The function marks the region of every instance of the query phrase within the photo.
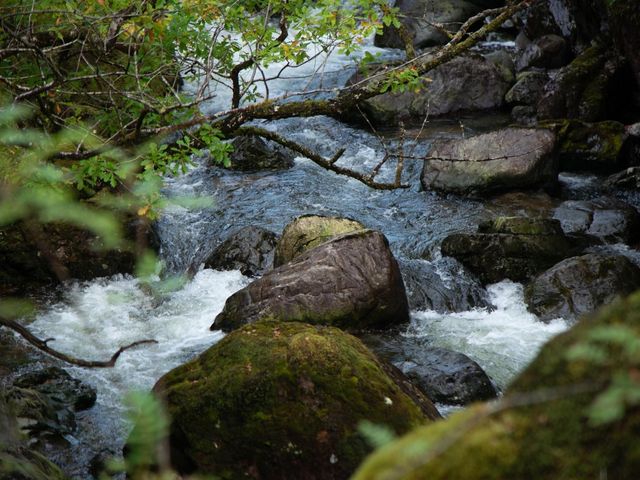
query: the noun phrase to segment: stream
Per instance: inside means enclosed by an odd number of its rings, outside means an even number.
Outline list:
[[[387,235],[393,252],[399,260],[423,259],[427,262],[439,262],[438,245],[448,233],[474,230],[480,221],[491,217],[494,211],[479,201],[421,191],[419,179],[422,162],[409,160],[402,178],[411,188],[394,191],[375,191],[354,180],[325,171],[307,159],[297,158],[291,170],[273,172],[235,173],[211,166],[202,158],[182,177],[166,179],[165,197],[204,197],[213,200],[213,206],[193,211],[173,204],[166,210],[157,225],[161,256],[168,272],[180,273],[194,267],[198,272],[183,288],[155,297],[133,277],[119,276],[69,285],[61,297],[43,308],[30,327],[39,337],[56,337],[55,348],[83,358],[109,358],[119,346],[144,338],[157,339],[158,345],[145,345],[124,353],[114,369],[67,368],[71,374],[97,387],[97,406],[79,414],[80,424],[68,459],[60,459],[72,477],[86,478],[83,466],[96,452],[105,448],[117,456],[129,432],[124,399],[130,390],[148,391],[160,376],[218,342],[224,334],[208,330],[214,318],[222,309],[227,297],[250,282],[237,271],[221,272],[199,267],[218,244],[233,231],[246,225],[257,225],[279,233],[294,217],[308,213],[350,217]],[[414,310],[404,335],[417,346],[411,352],[419,359],[421,346],[439,346],[463,352],[479,363],[501,390],[533,358],[542,344],[568,327],[561,318],[545,325],[525,310],[521,285],[506,281],[487,288],[493,308],[446,314]],[[398,148],[398,132],[379,132],[379,136],[326,117],[258,123],[330,157],[341,147],[347,148],[339,164],[366,171],[374,167],[387,149]],[[468,135],[503,125],[509,121],[502,113],[485,116],[430,121],[422,128],[408,129],[406,146],[416,155],[423,154],[434,139]],[[342,85],[355,69],[357,59],[335,54],[326,59],[324,75],[314,78],[310,88],[329,88]],[[270,83],[272,96],[307,86],[314,65],[290,78]],[[399,51],[377,49],[370,45],[366,49],[387,58],[398,58]],[[379,181],[393,179],[395,164],[383,166]],[[217,102],[205,106],[205,110],[216,111],[226,100],[222,92]],[[456,272],[445,270],[439,272],[444,281],[456,282]]]

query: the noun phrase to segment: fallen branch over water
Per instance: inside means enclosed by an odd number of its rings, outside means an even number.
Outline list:
[[[32,345],[48,354],[65,362],[82,367],[95,368],[109,368],[114,367],[118,359],[123,352],[130,349],[143,344],[158,344],[156,340],[150,339],[140,340],[119,348],[108,361],[94,361],[81,359],[61,352],[50,347],[47,344],[55,339],[51,338],[43,340],[37,337],[22,325],[15,321],[0,317],[0,325],[8,328],[16,332],[23,338]]]

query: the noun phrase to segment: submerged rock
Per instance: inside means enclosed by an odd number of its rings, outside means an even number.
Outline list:
[[[640,337],[640,294],[636,294],[601,311],[597,315],[584,319],[569,331],[556,337],[543,347],[535,360],[511,385],[498,405],[477,405],[430,426],[421,427],[378,450],[366,460],[352,478],[356,480],[409,479],[447,480],[454,479],[476,480],[485,479],[575,479],[598,478],[604,474],[611,479],[634,479],[640,469],[640,452],[637,435],[640,413],[636,402],[629,402],[624,392],[636,391],[637,387],[632,375],[640,365],[637,357],[622,354],[624,346],[637,342]],[[601,361],[577,353],[586,349],[601,351]],[[617,343],[620,338],[629,340]]]
[[[278,268],[267,273],[227,299],[223,310],[216,318],[211,328],[229,331],[242,325],[262,319],[273,319],[339,326],[347,329],[384,328],[408,322],[409,314],[406,293],[398,265],[389,248],[386,238],[379,231],[364,230],[343,235],[310,250]]]
[[[561,222],[562,230],[568,234],[584,234],[610,243],[617,242],[632,243],[640,239],[640,213],[632,206],[622,201],[613,198],[602,197],[589,201],[564,201],[554,212],[553,217]]]
[[[484,308],[490,305],[487,292],[477,280],[467,272],[464,266],[451,257],[445,257],[432,262],[427,262],[423,260],[403,260],[399,262],[406,289],[410,310],[433,310],[440,313],[468,311],[474,308]]]
[[[425,161],[421,178],[424,189],[465,194],[486,194],[519,188],[528,188],[557,181],[557,166],[554,153],[555,147],[555,136],[553,132],[543,129],[508,128],[464,139],[449,141],[435,145],[428,155],[431,159]]]
[[[229,156],[230,164],[228,168],[232,170],[247,171],[270,170],[279,170],[291,168],[293,165],[293,156],[280,149],[272,146],[258,136],[250,135],[242,135],[234,139],[231,143],[234,149]]]
[[[357,339],[335,328],[267,321],[249,325],[232,333],[194,360],[173,370],[161,378],[153,391],[165,401],[171,421],[169,442],[172,465],[181,473],[198,472],[228,478],[328,479],[347,478],[370,450],[358,431],[359,422],[366,421],[385,426],[399,434],[439,416],[430,401],[415,390],[406,391],[388,375],[389,367],[381,362]]]
[[[263,228],[254,226],[247,226],[233,233],[215,250],[205,262],[205,267],[222,270],[240,270],[243,275],[250,276],[261,275],[273,267],[273,261],[277,238],[276,234]]]
[[[525,300],[530,310],[545,321],[557,318],[576,319],[583,314],[590,313],[602,306],[612,302],[616,296],[628,295],[640,287],[640,268],[623,256],[610,256],[594,254],[586,255],[566,259],[535,278],[525,289]]]
[[[521,217],[499,217],[493,221],[482,224],[476,233],[458,233],[447,236],[442,243],[441,249],[443,254],[457,259],[479,277],[484,284],[495,283],[508,278],[514,281],[525,281],[555,264],[559,261],[575,253],[575,248],[563,232],[559,221],[551,219],[536,219]]]
[[[303,215],[295,219],[286,226],[281,237],[278,242],[276,248],[274,262],[275,268],[288,262],[297,256],[337,236],[348,233],[364,230],[366,228],[361,223],[347,218],[331,217],[316,215]]]

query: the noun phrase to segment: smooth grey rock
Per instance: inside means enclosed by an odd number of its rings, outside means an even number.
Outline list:
[[[585,234],[599,239],[606,242],[616,242],[632,243],[640,239],[640,213],[632,206],[622,201],[613,198],[601,197],[590,201],[564,201],[554,212],[553,217],[559,220],[565,233],[570,234]]]
[[[465,194],[487,194],[499,191],[539,186],[557,181],[557,165],[554,154],[556,138],[554,133],[545,129],[508,128],[464,139],[448,141],[434,145],[428,155],[431,159],[425,160],[421,178],[424,189]]]

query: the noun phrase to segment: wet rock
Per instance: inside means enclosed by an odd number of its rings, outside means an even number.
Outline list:
[[[604,187],[611,189],[622,189],[633,190],[640,189],[640,167],[630,167],[622,171],[607,178],[604,183]]]
[[[493,197],[485,202],[485,206],[488,211],[492,213],[492,216],[517,217],[551,218],[555,209],[559,205],[560,201],[552,197],[547,193],[539,191],[540,192],[508,192],[498,196]]]
[[[381,125],[395,124],[402,120],[423,120],[427,115],[430,117],[446,115],[454,112],[487,110],[500,108],[504,102],[504,97],[511,85],[505,78],[501,67],[481,56],[473,54],[457,57],[429,72],[423,80],[419,91],[409,91],[402,93],[386,93],[365,101],[361,106],[362,110],[373,123]],[[349,81],[357,81],[363,77],[357,75]]]
[[[556,318],[575,319],[584,314],[593,312],[601,306],[611,303],[615,297],[627,295],[640,287],[640,269],[624,256],[610,256],[594,254],[588,254],[582,256],[569,258],[559,263],[533,280],[525,289],[525,300],[530,310],[545,321]]]
[[[479,277],[484,284],[495,283],[505,279],[516,281],[525,281],[555,264],[559,261],[574,254],[576,248],[563,232],[559,221],[552,219],[539,219],[512,217],[499,217],[494,220],[481,225],[477,233],[458,233],[447,236],[443,241],[441,248],[443,255],[451,256],[457,259]]]
[[[169,442],[172,463],[178,472],[222,475],[229,478],[332,479],[348,477],[371,449],[357,431],[359,423],[365,420],[386,426],[396,433],[403,433],[413,427],[439,417],[430,401],[414,389],[408,394],[387,373],[389,368],[376,358],[360,341],[338,329],[291,322],[286,323],[267,321],[248,325],[232,333],[194,360],[169,372],[158,381],[153,391],[166,403],[171,422]]]
[[[640,458],[637,454],[637,427],[640,420],[640,411],[623,400],[615,401],[616,393],[629,390],[612,390],[612,386],[638,367],[637,358],[620,354],[621,344],[605,341],[594,343],[594,338],[612,338],[617,335],[635,342],[640,335],[640,293],[601,310],[598,314],[582,320],[569,331],[556,337],[543,347],[537,357],[506,391],[501,401],[506,408],[486,414],[491,405],[480,405],[466,409],[430,426],[421,427],[377,451],[364,462],[352,480],[411,479],[428,479],[433,480],[456,479],[477,480],[490,478],[515,479],[598,478],[603,471],[612,479],[633,479],[640,470]],[[584,356],[576,358],[567,353],[586,346],[601,351],[606,361],[590,361]],[[608,410],[601,402],[598,410],[595,402],[604,398],[612,399]],[[447,445],[437,455],[433,455],[434,445]],[[539,398],[548,391],[546,401],[521,401]],[[611,332],[610,337],[604,337],[604,332]],[[515,403],[518,408],[509,408]]]
[[[610,90],[613,86],[612,80],[619,68],[619,59],[612,53],[607,45],[597,43],[577,57],[568,65],[559,70],[557,74],[546,84],[544,93],[537,105],[538,119],[575,118],[590,122],[601,120],[607,111]]]
[[[406,35],[404,39],[399,29],[394,26],[383,26],[383,32],[375,37],[374,44],[379,47],[398,48],[404,49],[407,42],[411,42],[414,47],[421,48],[445,44],[450,39],[441,31],[431,25],[435,23],[446,24],[455,24],[463,22],[473,15],[481,11],[482,7],[471,1],[459,0],[444,0],[437,2],[426,0],[398,0],[395,5],[400,11],[399,15],[401,23],[406,31]]]
[[[474,401],[487,400],[496,397],[497,391],[491,380],[480,366],[466,355],[446,349],[434,347],[416,338],[390,334],[369,333],[362,336],[362,340],[375,354],[399,368],[418,387],[433,401],[449,405],[464,405]]]
[[[6,226],[0,228],[0,295],[20,296],[71,278],[85,280],[122,273],[130,273],[134,271],[136,262],[135,252],[126,248],[105,249],[102,241],[92,233],[74,226],[60,223],[44,223],[35,227],[20,223]],[[152,230],[142,219],[129,217],[121,219],[126,239],[138,239],[152,247],[155,243]]]
[[[606,121],[594,123],[588,123],[574,120],[558,124],[560,126],[558,134],[559,142],[558,155],[560,170],[568,171],[615,172],[628,165],[629,161],[623,153],[623,146],[628,136],[624,125],[614,121]]]
[[[231,143],[234,149],[229,156],[230,164],[229,169],[241,171],[278,170],[291,168],[293,165],[293,157],[290,153],[269,144],[261,138],[253,135],[244,135],[235,138]]]
[[[552,34],[548,34],[537,38],[526,46],[523,51],[519,52],[516,67],[518,72],[531,67],[546,68],[558,68],[564,66],[568,60],[568,51],[566,41],[560,36]]]
[[[486,291],[478,281],[458,262],[448,256],[433,262],[427,262],[423,260],[403,260],[399,261],[407,294],[410,310],[433,310],[441,313],[466,311],[476,308],[484,308],[490,305]]]
[[[5,395],[5,399],[11,409],[17,417],[21,430],[27,432],[31,438],[36,439],[49,436],[63,437],[74,432],[76,428],[75,415],[71,406],[58,402],[49,396],[32,389],[22,388],[15,386],[7,389]]]
[[[35,390],[56,402],[66,405],[72,406],[76,411],[84,410],[90,408],[95,404],[97,396],[95,388],[86,384],[70,375],[64,370],[58,367],[53,366],[27,373],[20,376],[13,382],[14,386]]]
[[[72,377],[63,369],[54,366],[40,369],[19,376],[6,391],[6,400],[9,406],[15,413],[22,429],[28,432],[30,437],[38,442],[63,437],[74,432],[76,428],[76,419],[75,412],[92,407],[96,400],[96,393],[95,389]]]
[[[297,256],[337,236],[348,233],[364,230],[366,228],[361,223],[347,218],[331,217],[316,215],[303,215],[295,219],[285,227],[282,235],[277,244],[274,261],[274,266],[278,267],[288,262]]]
[[[506,128],[501,130],[464,139],[449,141],[435,145],[428,154],[432,159],[425,161],[421,179],[424,189],[464,194],[488,194],[500,191],[539,186],[557,181],[557,167],[554,153],[555,147],[555,133],[545,129]]]
[[[511,53],[505,50],[496,50],[483,54],[484,58],[494,64],[499,70],[504,80],[510,84],[512,84],[515,80],[515,72],[516,68]]]
[[[548,81],[549,77],[546,72],[530,71],[526,71],[517,75],[515,84],[506,94],[505,99],[507,103],[517,105],[535,105],[542,94],[544,87]]]
[[[490,379],[479,365],[464,354],[440,348],[430,348],[419,361],[407,360],[397,365],[406,376],[417,383],[433,401],[446,404],[455,404],[464,405],[475,401],[488,400],[497,396],[497,392]]]
[[[250,276],[256,276],[261,275],[272,268],[277,238],[276,234],[263,228],[255,226],[248,226],[240,229],[228,236],[222,243],[210,256],[205,262],[205,267],[220,270],[240,270],[243,275]]]
[[[555,211],[553,217],[560,221],[564,232],[570,234],[582,234],[591,236],[610,243],[622,242],[631,244],[640,238],[640,213],[632,206],[622,201],[613,198],[602,197],[589,201],[564,201]]]
[[[512,108],[511,115],[512,119],[516,125],[527,126],[536,126],[537,122],[536,112],[535,107],[531,106],[523,105],[518,105]]]
[[[267,273],[227,299],[223,310],[216,318],[211,328],[229,331],[242,325],[262,319],[275,319],[285,321],[303,321],[307,323],[333,325],[349,329],[384,328],[408,322],[409,313],[405,290],[397,263],[390,250],[386,238],[380,232],[365,230],[343,235],[310,250],[278,268]]]

